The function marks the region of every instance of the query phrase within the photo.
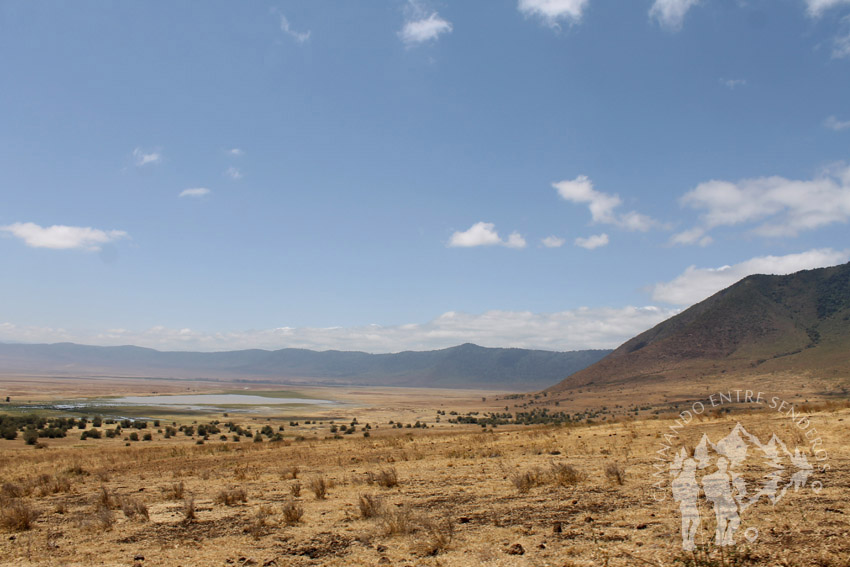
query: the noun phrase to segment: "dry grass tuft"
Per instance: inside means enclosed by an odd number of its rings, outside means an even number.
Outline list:
[[[183,510],[183,523],[189,523],[196,519],[197,519],[194,498],[190,496],[184,501]]]
[[[183,500],[185,496],[185,486],[182,480],[178,483],[174,483],[164,488],[163,489],[163,493],[166,499],[173,500]]]
[[[560,486],[574,486],[585,479],[585,475],[577,469],[571,465],[560,463],[553,463],[551,467],[550,473],[553,483]]]
[[[137,517],[145,521],[149,520],[149,512],[146,504],[139,499],[129,496],[119,496],[117,499],[120,507],[125,516],[129,519],[133,519]]]
[[[302,489],[302,487],[301,483],[296,481],[296,482],[290,485],[289,488],[292,497],[296,498],[300,497]]]
[[[367,473],[367,483],[372,484],[376,484],[385,488],[390,488],[398,486],[399,482],[397,470],[393,467],[387,469],[383,469],[377,473],[371,472]]]
[[[625,470],[619,464],[615,463],[609,463],[606,467],[604,472],[606,477],[610,481],[615,483],[619,485],[623,485],[625,481]]]
[[[415,532],[415,524],[412,512],[407,506],[392,508],[387,508],[379,517],[381,526],[385,535],[407,535]]]
[[[216,503],[223,504],[227,506],[233,506],[239,503],[243,503],[247,502],[247,492],[241,488],[228,488],[221,491],[216,495],[215,500]]]
[[[361,494],[358,499],[358,505],[360,512],[362,518],[367,519],[378,517],[383,513],[385,508],[383,500],[380,496],[365,494]]]
[[[423,528],[424,536],[418,541],[417,552],[422,555],[429,556],[434,556],[447,550],[454,536],[454,527],[452,523],[447,517],[441,520],[428,520],[423,523]]]
[[[309,489],[313,492],[317,500],[322,500],[326,498],[329,485],[328,481],[322,476],[315,476],[310,479],[309,484]]]
[[[31,529],[35,520],[39,517],[39,513],[30,505],[24,501],[19,499],[14,499],[6,502],[0,502],[0,524],[6,529],[13,531],[26,531]]]
[[[304,512],[303,507],[299,504],[290,500],[283,505],[281,511],[284,521],[288,525],[293,525],[299,522],[303,516]]]

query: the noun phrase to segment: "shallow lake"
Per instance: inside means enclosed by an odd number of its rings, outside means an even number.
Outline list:
[[[198,405],[210,405],[214,406],[231,405],[248,405],[261,406],[303,404],[319,405],[324,404],[333,404],[334,402],[329,400],[305,398],[287,398],[269,397],[246,394],[186,394],[184,395],[140,396],[128,396],[103,400],[103,404],[123,404],[156,406],[165,405],[193,406]]]

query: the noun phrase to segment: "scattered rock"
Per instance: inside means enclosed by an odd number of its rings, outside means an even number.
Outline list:
[[[134,561],[144,561],[145,559],[146,558],[142,555],[135,555],[134,557]]]
[[[471,518],[467,517],[460,517],[458,520],[458,522],[462,524],[466,524],[470,522],[471,520]]]
[[[592,516],[588,516],[585,518],[585,522],[588,523],[593,522],[593,520]]]
[[[510,555],[524,555],[525,551],[522,545],[518,543],[515,543],[506,550],[505,552]]]
[[[562,533],[562,526],[561,522],[555,522],[553,526],[553,533]]]
[[[376,547],[376,551],[380,553],[384,553],[387,551],[387,547],[383,545],[379,545]]]

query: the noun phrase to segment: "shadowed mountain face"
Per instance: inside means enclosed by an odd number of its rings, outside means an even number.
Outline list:
[[[779,371],[814,373],[825,378],[845,378],[850,376],[850,263],[834,267],[803,271],[786,276],[753,275],[746,278],[626,342],[601,361],[567,378],[549,390],[555,392],[586,385],[631,384],[648,381],[693,380],[726,372],[753,373],[764,374]]]
[[[110,347],[87,346],[68,343],[27,345],[0,343],[0,374],[16,373],[79,376],[101,375],[190,378],[251,379],[324,385],[340,384],[456,388],[486,388],[528,391],[542,388],[603,358],[611,350],[593,350],[562,352],[517,349],[485,348],[470,344],[435,351],[374,354],[359,352],[326,351],[320,352],[302,349],[264,350],[248,350],[212,353],[182,352],[165,352],[132,346]]]

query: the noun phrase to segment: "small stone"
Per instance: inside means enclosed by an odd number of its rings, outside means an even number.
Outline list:
[[[647,524],[646,523],[642,523],[636,526],[637,531],[638,530],[642,530],[647,528]]]
[[[384,553],[387,551],[387,547],[383,545],[379,545],[376,547],[376,551],[380,553]]]
[[[522,545],[518,543],[516,543],[509,547],[506,551],[507,554],[512,555],[524,555],[525,551]]]
[[[145,559],[146,558],[142,555],[135,555],[134,557],[134,561],[144,561]]]
[[[461,517],[458,519],[459,523],[464,524],[469,523],[471,520],[471,518],[467,517]]]
[[[555,522],[553,526],[553,533],[562,533],[562,526],[561,522]]]
[[[585,522],[588,523],[593,522],[593,518],[591,516],[587,516],[585,519]]]

